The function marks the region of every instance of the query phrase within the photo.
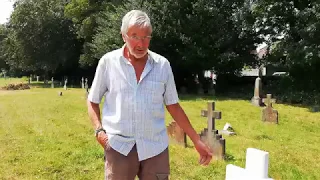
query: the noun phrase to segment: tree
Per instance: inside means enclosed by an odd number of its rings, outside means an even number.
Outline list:
[[[190,84],[196,74],[201,78],[204,70],[213,69],[218,74],[235,74],[242,69],[244,65],[254,65],[256,61],[250,52],[255,49],[255,45],[261,41],[256,33],[254,26],[254,16],[251,14],[250,7],[245,1],[230,1],[222,3],[218,1],[192,0],[194,1],[181,0],[175,1],[171,0],[163,2],[153,0],[149,1],[141,1],[128,1],[122,6],[111,6],[103,11],[102,15],[98,24],[97,32],[93,39],[91,46],[97,58],[101,57],[104,53],[113,49],[118,48],[122,45],[122,40],[119,33],[121,24],[121,19],[126,13],[132,9],[141,9],[147,12],[151,19],[153,26],[153,31],[150,49],[155,51],[163,55],[168,58],[172,65],[175,73],[176,81],[179,86],[183,84]]]
[[[272,0],[260,0],[255,3],[253,10],[257,17],[257,25],[260,29],[260,33],[269,38],[268,39],[268,44],[273,46],[270,57],[268,59],[269,63],[285,66],[290,76],[295,82],[295,87],[301,90],[320,88],[320,81],[318,77],[318,70],[320,67],[320,59],[319,55],[320,45],[320,3],[317,1],[304,0],[306,1],[290,0],[282,1],[280,2]]]
[[[47,74],[53,74],[59,66],[69,64],[73,59],[77,59],[77,42],[72,21],[64,17],[64,10],[65,2],[61,0],[52,0],[48,1],[34,0],[23,0],[17,2],[8,24],[8,37],[5,42],[7,63],[12,67],[18,68],[27,72],[37,72]]]
[[[105,11],[112,11],[108,14],[112,14],[116,7],[123,4],[123,1],[119,0],[72,0],[67,5],[65,9],[66,16],[73,20],[76,26],[78,38],[82,45],[82,49],[79,62],[82,67],[91,67],[96,65],[97,60],[97,56],[94,50],[95,46],[92,42],[97,31],[99,27],[99,23],[98,22],[101,17],[105,17]]]

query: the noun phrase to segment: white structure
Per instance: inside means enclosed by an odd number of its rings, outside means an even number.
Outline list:
[[[246,162],[245,169],[231,164],[226,165],[226,180],[272,180],[274,179],[268,177],[268,169],[269,153],[264,151],[252,148],[248,148],[247,150],[246,157]]]

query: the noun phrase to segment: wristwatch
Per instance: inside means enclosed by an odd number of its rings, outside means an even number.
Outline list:
[[[96,129],[95,132],[95,133],[96,138],[101,131],[102,131],[106,133],[106,131],[102,128],[98,128],[100,129]]]

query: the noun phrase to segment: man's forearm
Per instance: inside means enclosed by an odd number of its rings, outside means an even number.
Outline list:
[[[97,129],[102,127],[101,122],[100,113],[100,109],[99,104],[96,104],[89,101],[87,101],[88,111],[89,117],[91,121],[94,128]]]
[[[199,136],[194,129],[191,124],[189,120],[184,111],[179,104],[174,104],[172,105],[168,105],[167,108],[168,112],[170,113],[173,118],[184,131],[190,138],[193,142],[200,140],[200,138]]]

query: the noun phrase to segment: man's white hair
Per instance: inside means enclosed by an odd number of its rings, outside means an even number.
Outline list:
[[[128,28],[131,26],[135,25],[141,27],[149,27],[152,32],[152,26],[150,20],[150,19],[146,13],[142,11],[138,10],[131,10],[124,16],[122,20],[121,31],[122,34],[126,34],[128,32]]]

